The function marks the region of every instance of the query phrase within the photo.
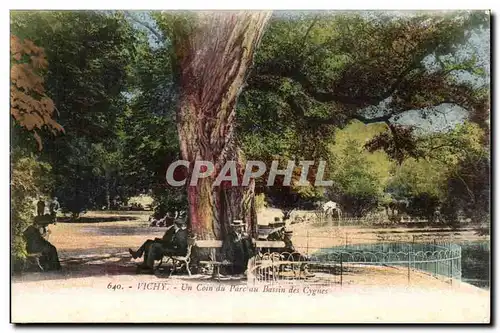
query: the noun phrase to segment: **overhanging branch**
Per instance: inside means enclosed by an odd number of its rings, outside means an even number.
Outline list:
[[[372,118],[368,118],[364,116],[357,114],[350,117],[351,119],[355,119],[360,121],[365,124],[369,124],[376,123],[384,122],[388,124],[390,123],[390,118],[391,118],[395,115],[392,113],[389,114],[377,117]]]
[[[164,40],[163,36],[150,25],[147,23],[140,20],[136,18],[127,11],[124,11],[125,15],[135,22],[135,23],[139,24],[149,30],[159,41],[163,41]]]

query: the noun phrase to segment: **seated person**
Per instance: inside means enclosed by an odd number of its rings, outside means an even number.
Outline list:
[[[150,243],[149,250],[144,252],[144,262],[138,267],[152,273],[154,266],[154,261],[162,259],[163,256],[184,256],[187,254],[188,242],[188,235],[187,226],[185,220],[178,219],[180,220],[175,220],[173,228],[173,234],[170,242],[164,242],[154,241]]]
[[[250,238],[244,231],[243,221],[239,220],[235,220],[231,225],[231,229],[223,243],[221,253],[223,257],[223,262],[230,263],[232,264],[224,266],[224,271],[228,274],[241,274],[245,272],[247,268],[248,260],[254,256],[254,247]]]
[[[275,229],[269,233],[269,235],[267,238],[268,241],[283,241],[284,237],[285,227],[283,223],[276,222],[271,225],[275,226]],[[264,253],[271,253],[276,252],[278,253],[283,252],[283,248],[263,248],[262,251]]]
[[[149,226],[152,227],[156,227],[157,225],[158,220],[157,220],[152,216],[150,216],[148,220]]]
[[[293,235],[293,231],[289,230],[285,230],[283,234],[283,242],[285,243],[285,247],[281,250],[284,252],[293,253],[295,252],[295,248],[291,239],[292,235]]]
[[[30,226],[24,231],[23,235],[26,242],[26,249],[29,254],[34,253],[41,253],[42,255],[39,259],[41,267],[45,270],[60,270],[61,268],[56,248],[49,242],[43,238],[38,225],[35,223]]]
[[[169,216],[167,215],[161,219],[157,221],[157,227],[163,227],[167,226],[167,223],[172,223],[173,221],[173,219],[169,218]]]
[[[281,249],[282,252],[286,252],[291,254],[291,258],[284,258],[285,260],[289,259],[293,259],[293,261],[299,262],[303,261],[307,261],[308,259],[306,256],[296,251],[296,250],[291,239],[294,231],[288,230],[283,232],[283,240],[285,244],[285,248]],[[300,271],[304,273],[306,277],[314,277],[315,275],[309,272],[308,269],[308,265],[306,264],[301,264],[300,267]]]
[[[170,220],[169,223],[168,227],[164,234],[162,238],[156,238],[153,240],[149,239],[145,241],[137,251],[133,251],[133,250],[129,248],[129,252],[135,260],[136,259],[142,257],[144,253],[148,253],[150,248],[153,243],[160,243],[164,245],[166,247],[168,247],[172,240],[173,236],[175,232],[174,224],[172,220]]]

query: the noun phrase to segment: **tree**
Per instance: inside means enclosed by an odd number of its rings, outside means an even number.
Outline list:
[[[44,142],[44,149],[40,158],[51,165],[56,186],[54,194],[60,198],[62,207],[77,215],[88,208],[100,208],[107,204],[107,197],[115,195],[121,185],[122,176],[109,167],[119,166],[108,159],[113,154],[121,154],[121,145],[118,135],[119,120],[127,105],[127,66],[134,53],[134,31],[121,14],[90,11],[69,12],[59,11],[49,12],[12,12],[11,29],[15,34],[33,40],[36,44],[44,47],[48,62],[45,77],[45,87],[57,107],[58,113],[58,122],[66,129],[66,134]],[[115,156],[114,160],[121,160],[121,156]]]
[[[386,190],[391,194],[392,198],[409,203],[406,208],[405,204],[405,213],[414,216],[418,216],[430,219],[443,199],[444,195],[443,190],[443,185],[446,180],[447,166],[442,164],[437,161],[428,159],[422,159],[408,158],[396,167],[395,175],[391,178]]]
[[[158,218],[164,217],[167,212],[173,213],[176,211],[187,210],[186,189],[167,186],[165,176],[168,165],[180,158],[179,138],[177,133],[175,101],[175,91],[173,81],[170,55],[168,46],[154,44],[150,42],[149,38],[139,38],[136,49],[137,54],[131,65],[131,87],[132,97],[122,120],[123,148],[124,179],[128,189],[141,193],[150,193],[154,199],[154,215]]]
[[[420,13],[407,15],[377,14],[368,12],[356,14],[277,13],[272,19],[255,56],[255,64],[238,104],[238,140],[247,148],[253,146],[252,153],[258,156],[260,151],[269,155],[282,153],[295,159],[308,158],[317,159],[328,155],[327,142],[337,128],[346,126],[350,120],[356,119],[366,124],[384,123],[388,126],[366,146],[371,150],[384,149],[391,157],[401,163],[408,157],[422,157],[415,128],[400,124],[400,119],[410,111],[417,111],[422,119],[439,113],[437,106],[455,105],[467,110],[471,119],[484,122],[489,107],[487,84],[488,73],[482,70],[474,53],[465,59],[458,55],[474,32],[489,26],[489,16],[479,12],[452,12],[435,15]],[[179,127],[182,151],[191,153],[189,160],[194,161],[199,151],[193,146],[183,145],[183,141],[198,143],[198,137],[206,144],[209,132],[215,122],[203,117],[193,117],[188,121],[182,121]],[[196,57],[190,58],[195,43],[176,43],[174,30],[165,23],[163,29],[172,39],[177,59],[187,59],[187,65]],[[194,92],[200,81],[193,71],[204,73],[204,67],[186,66],[190,71],[178,73],[179,78],[188,77],[189,87]],[[186,19],[181,21],[184,33],[177,34],[187,40],[199,26]],[[483,84],[479,87],[460,79],[460,73],[467,73],[482,80]],[[214,211],[213,204],[192,208],[205,216]],[[216,35],[219,30],[204,26],[207,30],[200,34],[209,42],[211,34]],[[189,110],[196,108],[194,97],[184,109]],[[188,100],[181,92],[190,90],[181,87],[180,102]],[[202,196],[205,203],[213,201]],[[199,90],[199,96],[205,96],[204,91]],[[212,52],[216,47],[206,48]],[[201,122],[207,126],[198,127]]]
[[[400,164],[408,158],[423,158],[427,152],[419,144],[422,131],[415,126],[405,125],[409,117],[422,120],[433,119],[443,122],[443,110],[458,107],[465,109],[470,120],[476,122],[483,128],[488,128],[489,106],[488,88],[489,74],[481,62],[479,53],[472,46],[471,37],[484,36],[488,32],[489,16],[481,12],[450,12],[438,14],[416,13],[407,14],[366,12],[352,13],[277,12],[271,19],[255,58],[255,64],[238,104],[238,138],[245,152],[256,158],[263,158],[267,161],[279,156],[285,159],[328,159],[327,175],[331,180],[337,162],[331,159],[329,148],[337,130],[344,128],[354,120],[367,124],[383,124],[382,129],[365,144],[369,152],[383,150]],[[489,140],[485,130],[484,143]]]
[[[447,184],[447,196],[444,205],[444,213],[450,222],[456,222],[459,217],[466,217],[471,218],[472,222],[478,225],[486,225],[489,223],[491,207],[490,204],[490,168],[491,160],[485,153],[478,155],[471,155],[460,161],[454,170],[450,174]]]
[[[47,67],[48,63],[43,49],[35,45],[32,41],[11,35],[10,51],[11,55],[11,83],[10,87],[11,105],[10,111],[12,119],[11,128],[13,134],[10,164],[11,168],[11,220],[12,244],[11,251],[13,268],[17,270],[26,253],[22,235],[27,226],[33,222],[33,201],[39,196],[48,192],[51,187],[51,180],[48,175],[50,171],[50,165],[40,162],[38,158],[39,152],[33,152],[32,142],[27,138],[26,133],[32,134],[38,144],[38,150],[43,149],[39,132],[43,129],[49,129],[54,135],[63,130],[54,118],[55,107],[53,101],[46,93],[44,85],[43,72]]]
[[[330,146],[330,153],[328,161],[332,168],[330,177],[333,181],[333,185],[327,193],[328,198],[339,203],[346,213],[356,216],[362,216],[376,209],[383,201],[385,188],[395,165],[384,151],[369,152],[364,147],[365,143],[386,130],[385,124],[371,124],[367,125],[355,120],[343,129],[336,132],[335,143]]]
[[[183,158],[191,163],[188,174],[192,174],[195,161],[202,160],[213,162],[216,170],[220,170],[227,160],[238,161],[239,172],[245,160],[235,142],[235,110],[237,98],[248,74],[248,70],[270,14],[266,12],[194,12],[189,14],[171,15],[163,21],[165,30],[170,34],[174,53],[174,60],[179,88],[179,106],[177,112],[177,120],[181,154]],[[245,201],[253,201],[252,189],[213,187],[215,175],[198,181],[197,186],[187,186],[190,225],[193,232],[201,237],[214,237],[220,239],[225,235],[231,218],[243,218],[252,230],[254,222],[248,220],[248,216],[255,215]]]
[[[467,110],[470,118],[485,122],[489,110],[488,75],[478,64],[478,60],[474,52],[465,59],[457,55],[465,46],[474,32],[489,26],[489,16],[481,12],[449,12],[438,15],[423,13],[404,15],[375,13],[371,12],[359,13],[318,14],[297,12],[292,14],[284,13],[273,17],[257,54],[255,68],[248,80],[248,86],[241,99],[242,103],[259,104],[265,97],[274,103],[266,109],[268,117],[286,120],[289,126],[301,139],[301,146],[313,151],[302,150],[306,154],[323,153],[326,148],[317,142],[328,136],[332,127],[344,127],[354,118],[366,124],[383,122],[388,125],[386,130],[373,140],[371,149],[385,149],[389,155],[400,162],[407,157],[417,157],[414,130],[398,122],[408,111],[417,111],[422,119],[437,114],[441,105],[457,105]],[[476,86],[459,78],[464,72],[480,79],[481,85]],[[257,136],[261,128],[268,127],[249,123],[248,130]]]
[[[484,145],[484,130],[477,124],[470,122],[466,122],[456,126],[449,131],[434,133],[429,133],[420,136],[417,145],[422,157],[417,159],[413,158],[406,159],[402,164],[397,166],[394,176],[390,179],[387,189],[396,198],[405,198],[409,203],[408,214],[431,218],[439,206],[447,223],[457,222],[459,217],[469,217],[478,223],[484,222],[489,212],[489,167],[490,159],[487,149]]]
[[[490,170],[491,158],[489,152],[489,145],[484,140],[489,130],[474,122],[465,122],[447,133],[443,133],[430,136],[425,144],[429,160],[443,167],[441,189],[442,195],[441,200],[444,215],[450,223],[455,222],[461,217],[471,218],[474,223],[479,224],[486,223],[489,218],[490,210]]]
[[[10,111],[11,115],[19,125],[32,133],[38,144],[40,151],[42,147],[41,137],[38,132],[43,128],[47,128],[54,134],[63,130],[62,126],[53,119],[55,108],[54,103],[51,98],[46,95],[43,83],[44,79],[39,73],[47,69],[48,63],[43,48],[37,46],[29,39],[22,40],[15,35],[11,35],[10,44],[11,62]]]

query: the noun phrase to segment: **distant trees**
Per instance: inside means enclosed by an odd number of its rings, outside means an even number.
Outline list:
[[[85,209],[105,206],[109,206],[109,198],[119,194],[122,180],[120,167],[122,158],[121,144],[118,137],[119,119],[127,104],[126,90],[127,86],[127,66],[134,53],[133,48],[135,37],[132,29],[122,15],[86,11],[72,12],[55,11],[51,12],[12,12],[11,29],[16,35],[28,38],[38,45],[44,47],[48,64],[44,75],[46,93],[51,97],[53,102],[46,104],[52,108],[56,107],[58,112],[57,122],[65,128],[65,135],[43,140],[44,148],[39,158],[51,165],[51,174],[55,185],[53,194],[59,197],[63,208],[77,215]]]
[[[405,202],[403,213],[410,215],[433,219],[436,210],[441,210],[442,218],[451,223],[455,222],[460,218],[470,218],[478,224],[486,222],[489,217],[490,158],[487,146],[483,144],[484,132],[477,124],[469,122],[459,124],[447,131],[431,133],[422,133],[416,137],[416,151],[420,151],[421,157],[405,159],[401,164],[394,160],[384,151],[370,152],[363,146],[384,129],[384,124],[367,125],[354,121],[342,130],[337,131],[334,142],[330,145],[329,162],[331,169],[330,177],[335,184],[325,192],[325,197],[341,204],[345,212],[352,216],[363,216],[396,202]]]
[[[490,160],[488,147],[483,145],[484,132],[476,123],[465,122],[446,132],[437,133],[420,136],[418,148],[422,153],[424,157],[417,159],[412,158],[405,160],[397,170],[387,187],[390,191],[409,200],[409,214],[426,217],[433,215],[436,209],[440,209],[445,219],[451,223],[456,222],[459,217],[468,217],[477,223],[484,223],[489,215],[489,183],[489,168]]]
[[[415,204],[426,206],[444,202],[444,189],[418,190],[404,178],[413,173],[424,182],[416,187],[431,183],[434,178],[442,176],[436,184],[442,185],[448,174],[441,173],[441,164],[429,159],[432,152],[421,146],[423,133],[414,126],[403,125],[404,116],[411,112],[414,119],[432,119],[440,116],[443,109],[454,107],[465,109],[469,120],[484,130],[483,143],[488,135],[489,95],[489,75],[479,60],[478,54],[469,45],[471,36],[489,27],[489,16],[481,12],[451,12],[436,16],[423,13],[405,15],[395,18],[393,13],[358,13],[278,13],[272,18],[256,55],[256,62],[241,97],[238,110],[239,134],[244,150],[255,156],[282,156],[295,159],[329,159],[328,176],[336,179],[331,196],[342,202],[352,214],[359,215],[376,208],[381,202],[388,200],[383,194],[393,188],[414,199]],[[337,153],[332,156],[329,147],[334,141],[336,131],[347,126],[353,119],[366,124],[382,124],[381,130],[361,146],[353,143],[344,146],[342,154]],[[391,172],[395,180],[377,178],[361,149],[373,152],[382,150],[396,163]],[[426,178],[424,170],[437,172]],[[420,171],[411,171],[413,162]]]
[[[364,147],[365,143],[384,130],[386,125],[380,124],[365,125],[355,120],[342,130],[337,131],[334,142],[330,147],[329,163],[330,169],[330,176],[335,185],[327,191],[327,197],[340,204],[345,213],[352,216],[363,216],[377,208],[382,202],[384,195],[384,190],[394,165],[385,152],[378,151],[370,154]]]

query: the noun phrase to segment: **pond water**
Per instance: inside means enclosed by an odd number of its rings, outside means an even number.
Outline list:
[[[484,289],[490,289],[490,252],[491,250],[489,241],[478,241],[476,242],[468,242],[459,244],[462,248],[462,281],[466,282]]]

